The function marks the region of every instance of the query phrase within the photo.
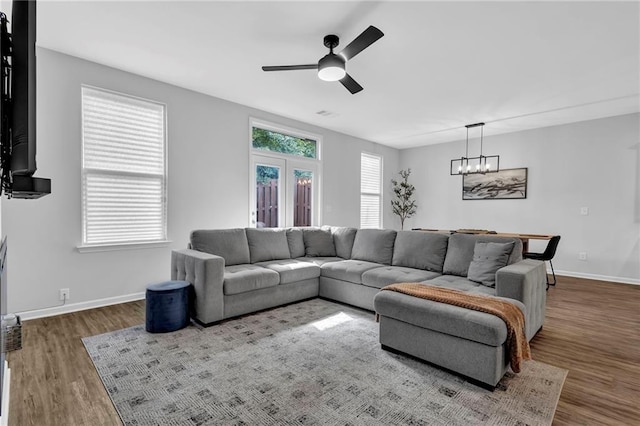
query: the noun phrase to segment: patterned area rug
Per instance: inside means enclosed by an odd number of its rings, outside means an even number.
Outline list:
[[[176,332],[164,334],[147,334],[143,325],[83,339],[84,344],[111,398],[125,425],[443,425],[485,424],[490,425],[547,425],[551,423],[567,371],[535,361],[526,362],[520,375],[508,373],[493,393],[457,376],[416,360],[382,350],[378,342],[378,327],[373,314],[324,300],[314,299],[225,322],[208,328],[192,326]]]

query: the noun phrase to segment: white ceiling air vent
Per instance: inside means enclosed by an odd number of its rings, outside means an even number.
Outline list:
[[[316,112],[316,114],[317,114],[324,117],[330,118],[337,117],[339,114],[332,112],[324,110],[321,110]]]

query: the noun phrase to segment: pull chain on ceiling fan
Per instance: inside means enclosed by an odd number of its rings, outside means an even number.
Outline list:
[[[314,69],[318,71],[318,77],[323,80],[328,81],[340,81],[344,87],[353,94],[360,92],[363,88],[346,72],[346,62],[354,57],[379,39],[384,35],[379,29],[373,26],[370,26],[344,48],[339,54],[335,54],[332,50],[339,45],[339,37],[335,35],[328,35],[324,37],[324,45],[331,50],[329,53],[319,60],[317,64],[272,66],[262,66],[263,71],[279,71],[302,70]]]

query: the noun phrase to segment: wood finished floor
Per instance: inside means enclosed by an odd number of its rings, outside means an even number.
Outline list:
[[[543,329],[531,342],[534,359],[567,369],[569,373],[563,389],[553,425],[632,425],[640,423],[640,286],[609,283],[558,276],[558,285],[548,291],[546,324]],[[144,321],[144,302],[140,301],[47,318],[25,321],[23,327],[23,349],[9,353],[8,358],[12,375],[9,425],[120,425],[117,414],[79,338],[137,325]]]

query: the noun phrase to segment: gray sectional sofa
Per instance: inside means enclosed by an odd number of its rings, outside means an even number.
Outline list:
[[[171,251],[171,278],[192,282],[195,290],[194,319],[207,325],[229,318],[317,296],[379,312],[381,324],[381,343],[386,347],[413,355],[494,386],[507,369],[506,345],[506,326],[494,316],[392,292],[380,292],[381,288],[394,282],[416,282],[509,299],[523,310],[526,320],[526,332],[529,339],[543,326],[546,300],[546,270],[543,262],[522,260],[522,242],[518,239],[458,234],[451,235],[411,231],[324,227],[317,228],[197,230],[191,233],[189,249]],[[500,252],[489,261],[489,273],[481,249]]]

